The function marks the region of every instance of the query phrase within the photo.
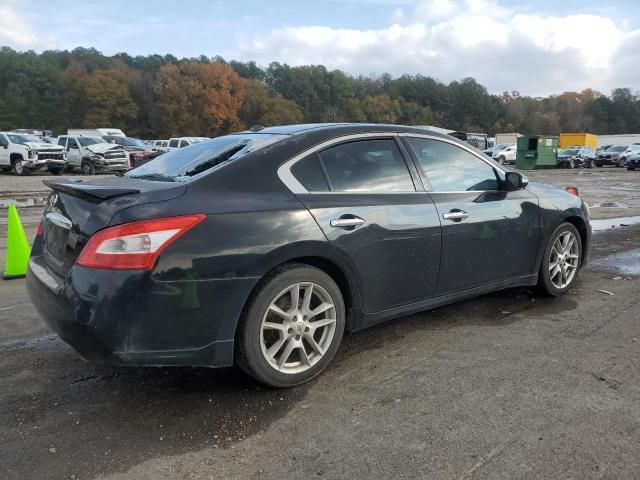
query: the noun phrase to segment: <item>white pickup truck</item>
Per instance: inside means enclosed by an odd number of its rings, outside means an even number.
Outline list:
[[[55,175],[61,174],[64,170],[66,166],[66,158],[64,149],[57,145],[48,143],[34,135],[28,134],[22,134],[11,132],[0,132],[0,168],[5,171],[13,170],[18,175],[25,175],[31,171],[42,170],[46,169],[51,173]]]
[[[107,143],[102,137],[63,135],[57,139],[58,145],[63,148],[66,152],[68,162],[67,169],[73,169],[78,168],[86,175],[92,175],[98,172],[122,172],[130,169],[130,163],[128,154],[122,146],[115,144]]]

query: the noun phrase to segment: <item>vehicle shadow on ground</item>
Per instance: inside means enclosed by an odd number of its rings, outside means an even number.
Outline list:
[[[0,349],[0,385],[14,385],[11,391],[0,398],[0,427],[10,433],[4,440],[6,467],[17,474],[16,478],[52,476],[65,479],[72,475],[86,476],[125,470],[151,457],[180,454],[209,447],[232,448],[234,443],[263,429],[286,414],[305,397],[307,391],[317,380],[295,388],[280,390],[263,387],[236,368],[218,369],[194,368],[150,368],[142,369],[98,366],[85,363],[65,344],[56,337],[49,336],[14,349]],[[392,321],[345,337],[334,364],[323,375],[331,377],[333,370],[359,352],[382,347],[419,331],[451,329],[472,325],[507,325],[522,317],[514,314],[544,307],[550,300],[535,297],[526,289],[511,289],[464,302]],[[553,311],[576,308],[575,302],[567,298],[553,300]]]

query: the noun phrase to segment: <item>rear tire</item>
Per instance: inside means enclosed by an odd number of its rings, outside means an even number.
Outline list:
[[[96,170],[94,165],[91,161],[87,160],[83,160],[81,164],[81,170],[84,175],[95,175]]]
[[[559,225],[550,236],[545,250],[539,271],[538,282],[536,288],[543,296],[558,296],[567,291],[574,283],[581,267],[582,251],[582,244],[580,234],[574,225],[564,222]],[[563,245],[569,248],[562,249]]]
[[[321,372],[330,363],[338,349],[343,335],[345,323],[345,307],[339,287],[325,272],[305,264],[291,264],[276,269],[263,280],[248,302],[238,328],[236,361],[239,367],[258,381],[273,387],[289,387],[309,381]]]
[[[22,158],[19,158],[12,161],[13,172],[14,170],[15,174],[21,176],[25,176],[28,172],[28,171],[24,166],[23,164],[24,162]]]

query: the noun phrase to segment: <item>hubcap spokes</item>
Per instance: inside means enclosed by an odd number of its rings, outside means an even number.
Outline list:
[[[570,232],[563,232],[555,241],[550,252],[549,265],[549,274],[552,284],[557,288],[561,289],[567,287],[572,281],[577,271],[579,262],[579,249],[578,242],[574,234]]]
[[[324,288],[317,284],[309,282],[301,282],[293,285],[282,291],[270,304],[263,318],[261,328],[261,347],[264,357],[273,368],[284,373],[300,373],[315,365],[325,354],[332,342],[336,326],[336,309],[332,298]]]

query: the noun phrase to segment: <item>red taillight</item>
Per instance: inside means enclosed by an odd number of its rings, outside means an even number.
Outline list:
[[[41,237],[43,234],[43,222],[41,221],[38,226],[37,229],[36,233],[36,237]]]
[[[82,266],[103,269],[130,270],[149,270],[153,268],[160,253],[175,240],[205,219],[207,215],[201,214],[162,218],[129,223],[107,228],[96,233],[91,237],[79,256],[76,263]]]
[[[578,188],[577,187],[569,186],[564,189],[569,193],[576,196],[579,196]]]

